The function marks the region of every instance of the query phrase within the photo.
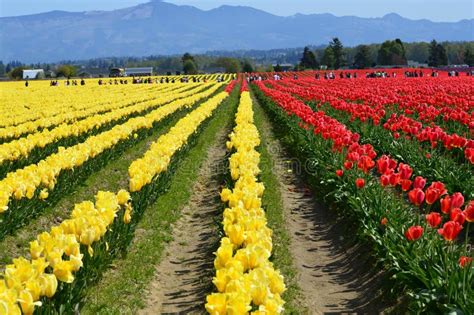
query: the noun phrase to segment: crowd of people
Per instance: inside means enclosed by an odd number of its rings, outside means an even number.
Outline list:
[[[86,84],[84,79],[81,79],[79,83],[78,82],[78,81],[74,79],[74,80],[67,79],[64,83],[65,86],[76,86],[80,84],[82,86],[84,86]],[[50,82],[50,86],[59,86],[59,84],[60,84],[58,80],[51,80]]]

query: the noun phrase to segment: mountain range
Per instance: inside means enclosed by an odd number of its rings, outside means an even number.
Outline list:
[[[434,22],[427,20],[410,20],[393,13],[377,18],[363,18],[352,16],[337,17],[331,14],[300,14],[284,17],[275,15],[249,7],[225,5],[211,10],[201,10],[195,7],[176,5],[157,0],[127,8],[110,11],[98,11],[76,12],[54,11],[31,15],[0,18],[0,61],[19,60],[23,62],[48,62],[68,59],[72,60],[111,56],[137,56],[179,54],[186,52],[199,53],[215,50],[271,49],[326,44],[336,35],[347,47],[363,43],[375,43],[390,39],[399,38],[406,42],[435,40],[466,41],[474,41],[474,19],[464,20],[457,22]]]

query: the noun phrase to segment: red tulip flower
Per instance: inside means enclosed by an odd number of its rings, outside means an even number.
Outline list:
[[[408,179],[403,179],[402,181],[401,179],[401,184],[402,190],[406,192],[406,191],[410,190],[412,183],[412,181]]]
[[[389,185],[390,183],[390,178],[389,176],[384,174],[380,177],[381,185],[384,187]]]
[[[389,178],[390,185],[395,186],[396,186],[400,183],[401,177],[399,173],[394,173],[390,175]]]
[[[426,220],[429,225],[434,228],[441,224],[442,220],[441,216],[439,213],[435,212],[431,212],[430,214],[426,215]]]
[[[465,214],[459,208],[455,208],[451,210],[450,217],[451,221],[453,221],[457,222],[462,225],[464,224],[465,220]]]
[[[443,183],[438,181],[439,182],[432,182],[432,183],[429,188],[437,189],[439,192],[440,196],[444,195],[448,192],[447,191],[444,184]]]
[[[454,208],[461,208],[461,207],[464,203],[464,199],[463,195],[459,192],[455,192],[451,197],[451,207]]]
[[[398,170],[400,174],[402,179],[408,179],[412,176],[413,170],[408,164],[400,163],[398,167]]]
[[[381,225],[386,226],[388,222],[388,220],[385,216],[381,221],[381,223],[380,221]]]
[[[470,222],[474,222],[474,200],[472,201],[470,201],[468,205],[465,208],[464,212],[463,212],[467,221]]]
[[[344,171],[340,169],[338,170],[336,170],[336,174],[338,177],[342,177],[344,173]]]
[[[417,206],[420,206],[423,202],[425,198],[425,194],[422,189],[418,188],[415,188],[409,192],[408,195],[409,199],[411,203]]]
[[[346,161],[345,163],[344,161],[344,167],[347,171],[348,170],[352,169],[353,165],[354,164],[350,161]]]
[[[459,260],[459,265],[462,269],[463,268],[467,265],[471,264],[473,262],[473,258],[472,257],[462,256],[461,256]]]
[[[440,200],[441,206],[441,211],[446,214],[449,214],[450,211],[452,206],[451,205],[451,199],[449,195],[447,195],[442,199]]]
[[[422,178],[424,177],[418,176],[417,176],[414,181],[413,186],[415,188],[423,189],[425,187],[426,183],[426,179]]]
[[[423,234],[423,228],[420,226],[412,226],[408,228],[408,229],[405,233],[405,237],[406,237],[408,241],[415,241],[420,238]]]
[[[443,228],[439,229],[438,228],[438,233],[442,236],[443,236],[446,241],[452,241],[455,239],[462,229],[462,225],[457,222],[451,221],[447,221],[443,226]]]
[[[364,187],[365,185],[365,180],[362,178],[357,178],[355,182],[356,183],[356,187],[360,189]]]
[[[426,203],[431,205],[437,201],[441,195],[439,190],[430,186],[426,191],[425,193],[426,197]]]

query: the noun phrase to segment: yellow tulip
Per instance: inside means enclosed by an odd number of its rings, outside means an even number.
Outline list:
[[[23,290],[19,293],[19,297],[18,300],[20,303],[21,309],[23,314],[26,315],[32,315],[34,311],[35,306],[41,306],[41,302],[35,302],[31,294],[28,290]]]
[[[54,275],[48,274],[43,274],[39,277],[39,281],[41,288],[41,295],[45,296],[49,298],[52,298],[56,292],[58,284],[57,279]]]
[[[223,315],[227,314],[226,307],[227,302],[227,298],[226,294],[218,293],[214,293],[212,294],[207,296],[206,298],[207,304],[206,302],[205,307],[208,313],[212,315]]]
[[[39,199],[43,200],[48,198],[49,194],[47,189],[43,189],[43,191],[42,189],[39,195]]]

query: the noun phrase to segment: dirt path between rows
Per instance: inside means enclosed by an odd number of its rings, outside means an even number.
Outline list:
[[[220,218],[222,211],[219,195],[221,187],[221,178],[225,168],[225,145],[229,130],[222,130],[218,135],[215,143],[208,152],[208,156],[200,170],[198,178],[193,188],[193,193],[188,203],[181,211],[182,217],[173,225],[173,240],[168,244],[164,258],[156,268],[155,278],[150,285],[145,299],[147,306],[138,314],[198,314],[205,313],[204,307],[206,295],[213,290],[212,277],[214,276],[213,253],[217,248],[220,237],[218,233]]]
[[[266,144],[274,162],[274,171],[281,184],[281,193],[283,201],[285,222],[291,239],[290,251],[298,273],[298,284],[302,291],[304,298],[303,302],[311,314],[349,314],[353,313],[362,314],[378,314],[386,308],[379,302],[381,282],[377,274],[371,271],[374,262],[365,249],[359,246],[349,245],[351,239],[339,228],[333,213],[316,201],[312,192],[302,181],[297,161],[291,160],[279,142],[272,133],[270,123],[266,120],[264,125]]]

